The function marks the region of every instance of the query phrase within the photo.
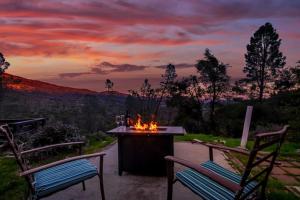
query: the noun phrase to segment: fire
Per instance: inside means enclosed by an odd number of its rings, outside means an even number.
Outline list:
[[[134,126],[135,129],[140,130],[146,130],[148,128],[148,124],[146,124],[142,123],[141,115],[138,114],[137,117],[137,121],[135,125]]]
[[[156,131],[158,126],[157,127],[157,122],[151,121],[149,126],[149,130],[152,131]]]
[[[157,122],[156,122],[152,120],[149,124],[145,123],[142,122],[141,114],[140,116],[138,113],[137,117],[137,121],[134,125],[134,128],[137,130],[145,130],[156,131],[158,127]]]

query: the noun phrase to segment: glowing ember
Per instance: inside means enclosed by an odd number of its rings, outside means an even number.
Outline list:
[[[137,130],[144,130],[157,131],[158,125],[156,124],[158,123],[152,120],[149,124],[145,123],[142,122],[141,114],[140,116],[138,113],[137,117],[137,121],[134,125],[134,128]]]

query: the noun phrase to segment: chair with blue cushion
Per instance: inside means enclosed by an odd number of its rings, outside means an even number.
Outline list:
[[[209,148],[209,156],[210,160],[202,164],[198,164],[182,159],[171,156],[166,156],[167,164],[168,188],[167,199],[172,200],[173,185],[177,180],[203,199],[208,200],[228,200],[251,199],[266,199],[265,192],[269,176],[272,170],[282,144],[289,126],[287,125],[282,129],[276,132],[262,133],[256,134],[253,148],[250,152],[246,150],[238,148],[232,148],[219,145],[206,143],[198,140],[194,140],[195,143],[203,144]],[[230,152],[240,153],[248,156],[248,161],[242,174],[242,175],[235,173],[224,168],[213,161],[213,149],[215,149]],[[174,178],[174,163],[177,163],[186,167],[188,167],[185,170],[177,172]],[[261,151],[269,147],[273,151],[262,154]]]
[[[98,176],[100,184],[101,199],[105,200],[103,181],[103,158],[106,153],[97,153],[72,157],[50,163],[45,165],[30,169],[27,164],[26,155],[59,147],[74,145],[79,146],[79,151],[81,154],[81,147],[85,142],[74,142],[55,144],[47,146],[37,148],[25,151],[21,151],[20,147],[15,140],[12,132],[12,128],[5,124],[0,126],[0,134],[5,136],[12,151],[21,170],[20,176],[26,177],[25,178],[28,183],[30,194],[29,196],[33,199],[39,199],[45,197],[62,190],[79,183],[82,183],[83,189],[85,191],[85,183],[84,181],[93,177]],[[93,157],[99,157],[99,171],[96,166],[87,159]]]

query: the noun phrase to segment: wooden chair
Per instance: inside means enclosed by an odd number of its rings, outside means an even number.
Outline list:
[[[167,164],[168,188],[167,199],[171,200],[172,198],[173,185],[177,180],[190,189],[196,194],[204,199],[213,200],[246,199],[255,198],[265,199],[265,190],[267,185],[268,179],[284,139],[289,126],[287,125],[282,129],[276,132],[262,133],[256,134],[253,148],[249,153],[249,151],[237,148],[233,148],[212,144],[202,142],[198,140],[194,140],[195,143],[203,144],[209,148],[209,156],[210,160],[200,165],[178,158],[171,156],[166,156]],[[242,175],[237,174],[226,169],[217,164],[213,160],[213,149],[225,151],[230,151],[243,154],[248,156],[248,162]],[[177,172],[174,180],[174,162],[189,168],[182,171]],[[260,151],[271,146],[273,147],[273,151],[267,154],[260,155],[259,152]],[[261,166],[262,162],[267,165]],[[256,174],[252,176],[251,174]]]
[[[28,165],[28,161],[26,155],[47,150],[54,148],[66,146],[75,145],[79,147],[79,151],[81,154],[81,147],[85,142],[74,142],[55,144],[29,150],[22,151],[20,147],[15,139],[10,127],[6,124],[0,126],[0,135],[4,135],[7,140],[10,147],[21,170],[19,175],[25,177],[29,187],[29,196],[33,199],[39,199],[45,197],[62,190],[79,183],[82,183],[83,189],[85,191],[85,185],[84,181],[93,177],[98,176],[100,183],[100,190],[102,199],[105,200],[104,188],[103,183],[103,158],[106,153],[97,153],[72,157],[50,163],[45,165],[30,169]],[[93,157],[99,157],[99,170],[97,170],[97,167],[86,159]],[[28,122],[26,126],[28,127]]]

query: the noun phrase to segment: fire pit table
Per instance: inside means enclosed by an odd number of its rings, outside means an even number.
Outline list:
[[[118,139],[118,167],[119,175],[121,176],[123,171],[125,171],[136,174],[149,175],[166,175],[166,164],[164,158],[167,155],[174,155],[174,144],[173,137],[177,135],[184,135],[186,132],[183,127],[175,126],[159,126],[156,131],[144,130],[137,130],[132,127],[119,126],[107,132],[109,134],[115,135]]]

